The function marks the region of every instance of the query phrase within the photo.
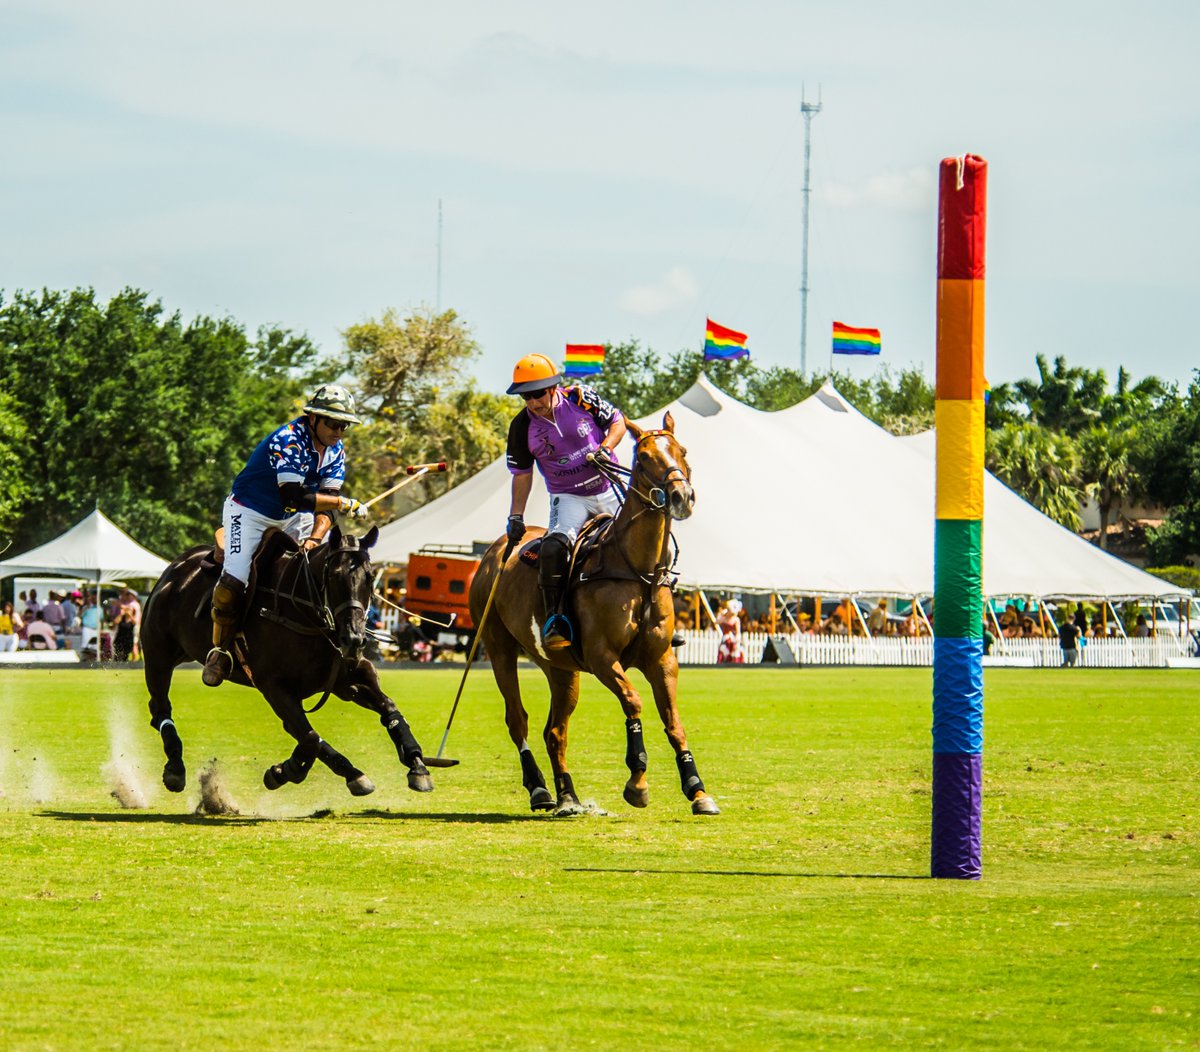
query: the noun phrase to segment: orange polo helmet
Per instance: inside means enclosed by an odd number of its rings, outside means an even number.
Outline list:
[[[507,390],[507,394],[522,394],[541,391],[559,384],[563,379],[556,363],[546,356],[539,353],[533,353],[520,358],[513,371],[513,381]]]

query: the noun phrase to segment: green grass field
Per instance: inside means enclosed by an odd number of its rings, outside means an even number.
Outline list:
[[[446,751],[463,765],[435,773],[434,794],[411,794],[386,734],[371,714],[335,700],[313,718],[323,734],[375,779],[378,792],[356,800],[319,764],[305,784],[267,793],[261,771],[292,747],[259,695],[236,687],[205,690],[196,671],[180,672],[175,711],[189,766],[189,792],[173,797],[160,786],[161,747],[148,722],[139,672],[2,671],[0,683],[0,1049],[699,1048],[1167,1049],[1200,1047],[1200,807],[1197,803],[1200,682],[1189,672],[990,670],[986,698],[983,881],[929,881],[930,679],[929,670],[684,670],[680,703],[701,774],[724,811],[718,818],[692,817],[654,712],[646,713],[652,801],[644,812],[622,803],[624,726],[616,703],[591,681],[572,726],[571,767],[580,797],[606,812],[564,819],[531,814],[489,671],[472,672]],[[459,672],[388,672],[385,682],[429,753],[436,752]],[[239,816],[195,817],[200,767],[213,757]],[[524,677],[534,723],[544,720],[544,689],[533,671]],[[123,809],[110,793],[115,783],[147,795],[144,809]]]

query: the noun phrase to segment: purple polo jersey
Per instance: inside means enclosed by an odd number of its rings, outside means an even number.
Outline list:
[[[553,422],[533,416],[526,408],[520,411],[510,425],[507,447],[507,464],[512,474],[525,474],[532,471],[535,462],[545,478],[548,493],[590,496],[610,490],[610,485],[585,458],[588,453],[596,450],[618,414],[617,410],[589,387],[573,386],[562,390],[554,409]]]

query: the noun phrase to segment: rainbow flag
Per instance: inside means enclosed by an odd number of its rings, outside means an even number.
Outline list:
[[[704,360],[731,360],[749,356],[749,352],[746,346],[747,338],[746,334],[727,328],[707,318],[704,352]]]
[[[606,351],[605,345],[591,345],[567,344],[564,361],[563,371],[564,377],[584,377],[597,375],[601,372]]]
[[[834,320],[833,325],[833,341],[832,350],[834,354],[861,355],[878,355],[881,351],[881,337],[879,329],[852,327]]]

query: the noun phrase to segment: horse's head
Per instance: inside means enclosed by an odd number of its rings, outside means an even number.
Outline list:
[[[373,575],[368,551],[378,539],[378,528],[373,526],[362,538],[344,533],[335,524],[323,549],[326,558],[322,572],[322,586],[327,607],[333,618],[337,644],[344,659],[355,660],[361,656],[366,638],[366,614],[373,593]]]
[[[686,459],[686,449],[675,439],[673,418],[669,412],[664,415],[662,430],[644,430],[631,421],[626,420],[627,429],[636,441],[630,489],[675,519],[682,520],[691,516],[695,500],[695,493],[691,483],[691,470]]]

